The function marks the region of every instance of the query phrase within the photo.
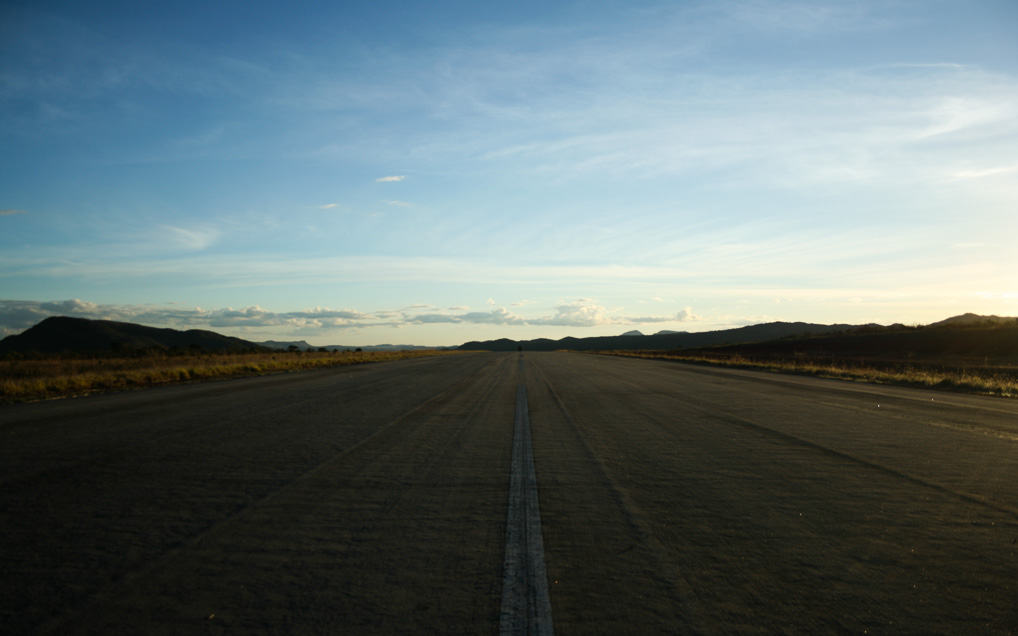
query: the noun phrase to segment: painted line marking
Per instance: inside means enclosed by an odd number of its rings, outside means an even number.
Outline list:
[[[520,383],[517,390],[506,533],[506,546],[503,573],[503,588],[500,617],[500,636],[531,634],[549,636],[553,634],[552,617],[544,555],[536,476],[534,465],[525,385]]]

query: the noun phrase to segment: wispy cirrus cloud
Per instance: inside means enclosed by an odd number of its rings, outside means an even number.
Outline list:
[[[318,206],[319,209],[325,210],[332,209],[338,207],[339,203],[326,203],[328,204],[323,204]]]
[[[430,161],[480,160],[478,168],[501,172],[516,170],[564,179],[594,175],[647,178],[702,173],[728,182],[794,186],[839,183],[899,184],[930,179],[958,157],[959,149],[984,152],[983,139],[1001,139],[993,154],[1012,156],[1017,84],[1012,75],[949,62],[903,64],[896,60],[864,67],[844,65],[825,73],[792,64],[775,73],[710,73],[704,59],[733,37],[757,31],[778,39],[790,31],[805,34],[860,32],[885,29],[889,11],[861,4],[790,2],[738,2],[717,10],[662,10],[656,20],[598,38],[550,37],[547,30],[492,32],[483,46],[435,48],[419,61],[432,69],[423,100],[420,74],[378,73],[386,82],[350,88],[326,77],[316,83],[339,95],[374,95],[380,111],[388,101],[412,104],[412,115],[453,122],[463,134],[451,135],[442,127],[414,131],[410,157]],[[401,137],[399,147],[364,141],[381,161],[407,151]],[[508,38],[534,38],[530,54],[514,40],[512,54],[505,49]],[[376,182],[402,180],[402,175],[376,178]],[[695,42],[677,49],[676,40]],[[400,58],[385,62],[397,69]],[[525,80],[526,90],[513,90]]]
[[[392,176],[388,176],[382,177],[375,179],[376,182],[399,182],[405,180],[405,175],[396,175]]]
[[[0,216],[8,216],[24,214],[27,213],[23,210],[15,209],[0,209]]]
[[[824,33],[871,28],[879,24],[875,18],[867,14],[863,7],[849,3],[826,5],[814,2],[770,2],[748,1],[722,4],[719,9],[723,15],[740,22],[752,29],[785,33],[807,34]]]
[[[952,174],[953,179],[977,179],[1011,173],[1018,172],[1018,164],[1000,166],[978,169],[972,169],[960,170]]]
[[[160,233],[165,240],[180,248],[197,251],[204,250],[215,244],[219,239],[220,231],[213,228],[187,228],[167,225],[160,228]]]

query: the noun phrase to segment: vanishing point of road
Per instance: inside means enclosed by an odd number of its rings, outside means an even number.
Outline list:
[[[552,633],[564,634],[741,633],[1018,633],[1018,401],[584,354],[523,352],[466,354],[2,407],[0,421],[0,633],[280,633]]]

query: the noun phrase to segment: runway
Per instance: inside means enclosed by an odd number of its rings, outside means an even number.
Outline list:
[[[556,633],[842,632],[1003,633],[1018,631],[1018,403],[999,399],[583,354],[523,352],[467,354],[4,407],[0,411],[0,520],[4,534],[0,557],[0,621],[10,633],[499,633],[503,594],[507,519],[518,389],[526,394],[551,615]]]

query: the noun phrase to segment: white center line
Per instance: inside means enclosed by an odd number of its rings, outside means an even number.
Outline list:
[[[508,502],[505,557],[503,575],[503,590],[500,617],[500,636],[530,634],[553,635],[552,617],[544,555],[536,477],[532,449],[526,392],[522,382],[517,389],[509,496]]]

